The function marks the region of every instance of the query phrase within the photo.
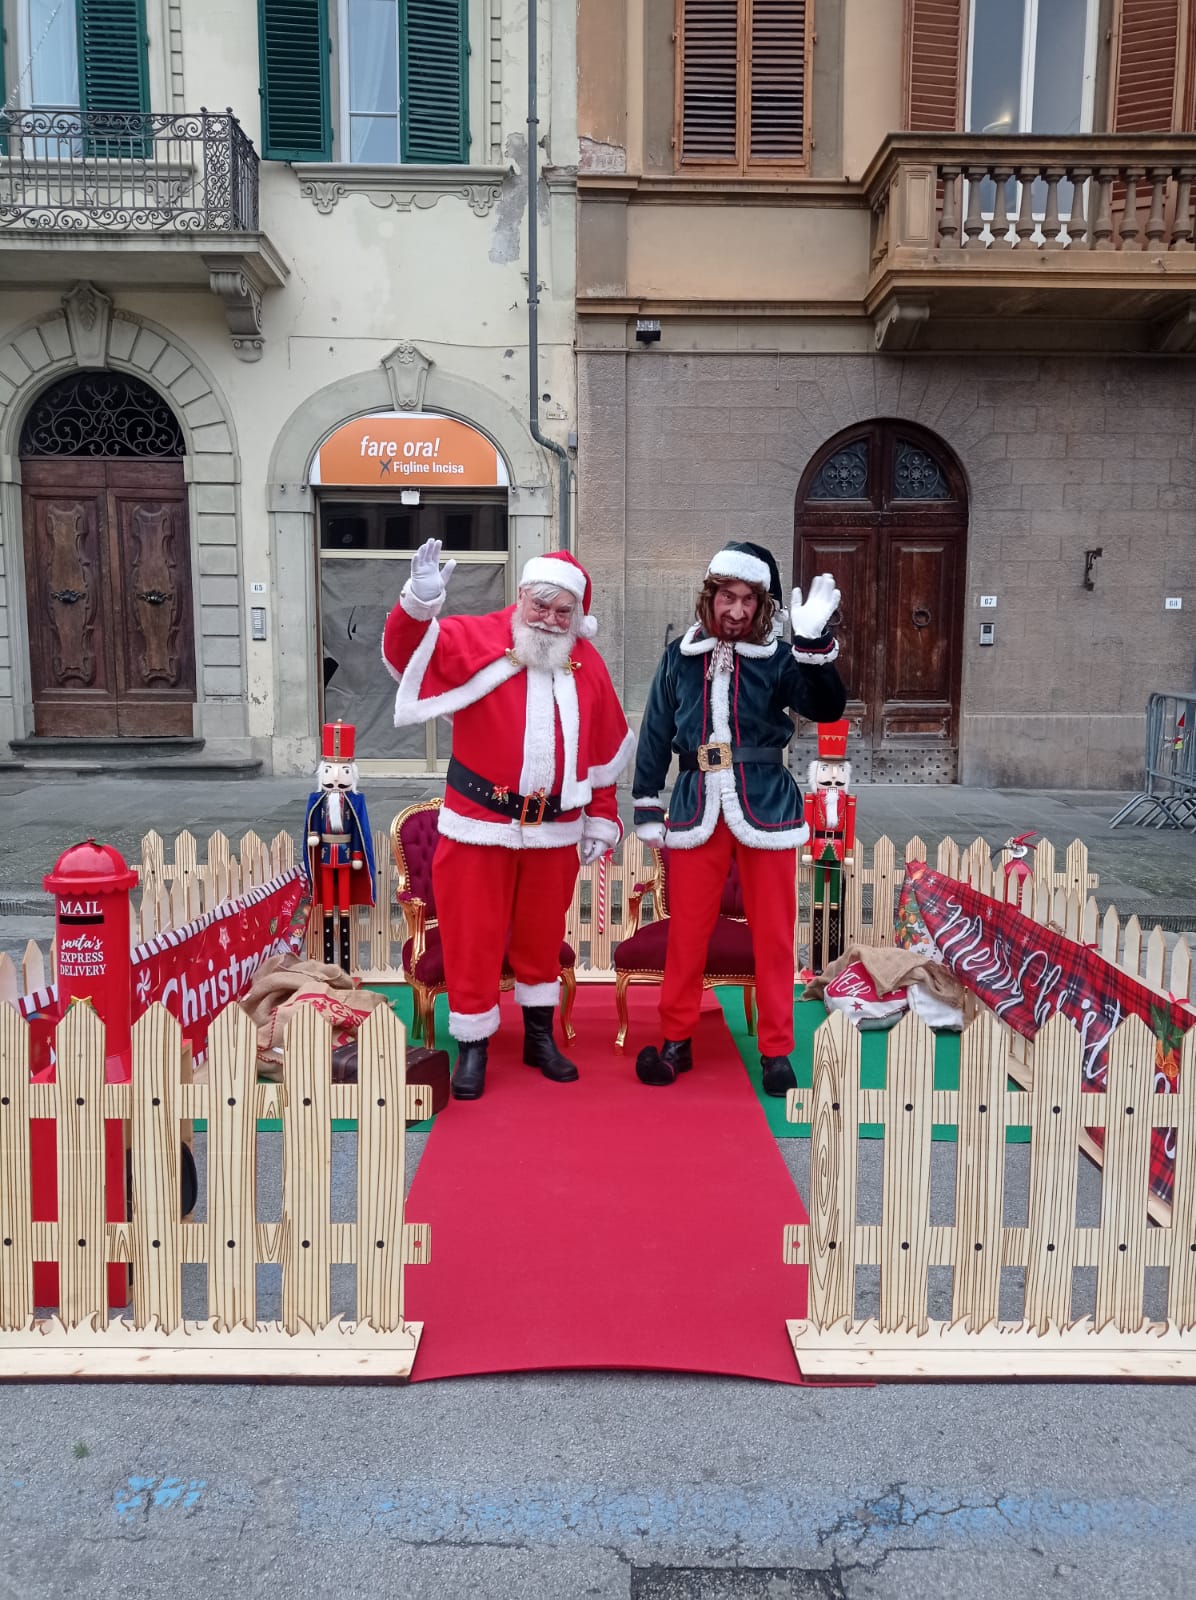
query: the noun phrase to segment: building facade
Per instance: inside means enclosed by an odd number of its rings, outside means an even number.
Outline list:
[[[844,592],[840,631],[857,777],[879,780],[1102,788],[1137,784],[1148,693],[1191,685],[1196,661],[1196,277],[1192,191],[1196,159],[1196,11],[1179,0],[631,0],[581,0],[579,14],[579,551],[593,573],[606,648],[630,710],[639,711],[663,643],[687,625],[704,563],[728,536],[763,542],[797,583],[830,569]]]
[[[287,773],[312,769],[322,719],[354,720],[365,766],[422,772],[442,759],[433,733],[392,728],[393,688],[380,664],[381,625],[422,539],[438,536],[459,563],[449,605],[506,604],[521,561],[570,537],[575,392],[576,32],[571,9],[538,0],[535,84],[530,86],[526,0],[241,0],[185,6],[178,0],[3,0],[5,105],[0,161],[0,746],[29,764],[91,755]],[[536,338],[529,323],[529,99],[535,127]]]

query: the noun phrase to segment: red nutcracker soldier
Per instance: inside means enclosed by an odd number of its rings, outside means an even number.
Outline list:
[[[852,771],[845,757],[849,725],[846,719],[818,726],[818,758],[809,765],[808,776],[810,790],[805,803],[812,836],[802,863],[814,866],[812,897],[810,966],[818,973],[843,952],[844,871],[853,865],[856,797],[847,793]]]
[[[322,759],[316,773],[319,788],[307,798],[305,865],[314,900],[323,912],[324,961],[351,971],[350,908],[375,903],[376,881],[371,832],[365,802],[358,790],[358,771],[354,760],[355,726],[338,722],[322,726]]]

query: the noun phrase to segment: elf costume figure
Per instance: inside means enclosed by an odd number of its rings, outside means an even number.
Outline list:
[[[375,904],[376,878],[370,826],[364,798],[358,791],[358,770],[354,759],[355,727],[338,721],[322,728],[322,759],[315,774],[320,788],[309,795],[306,812],[304,865],[315,904],[320,908],[323,924],[324,961],[351,972],[350,908]]]
[[[783,609],[778,568],[770,552],[754,543],[734,542],[721,549],[708,566],[696,606],[697,621],[665,650],[650,691],[641,726],[633,790],[636,833],[646,844],[669,847],[669,931],[660,1006],[664,1043],[639,1051],[636,1075],[648,1085],[668,1085],[692,1066],[691,1037],[698,1020],[707,950],[733,856],[737,862],[754,949],[762,1075],[765,1092],[780,1097],[797,1084],[792,1066],[797,849],[809,839],[799,786],[786,766],[785,751],[795,732],[791,712],[818,723],[841,718],[846,695],[834,663],[839,649],[828,628],[841,597],[829,574],[814,578],[807,599],[795,588],[791,603],[792,647],[781,641]],[[680,767],[666,816],[665,780],[675,755]]]
[[[452,750],[432,874],[450,1009],[449,1028],[460,1049],[450,1089],[457,1100],[478,1099],[483,1094],[489,1038],[497,1031],[504,954],[513,973],[524,1025],[523,1061],[556,1083],[575,1082],[579,1072],[552,1038],[565,922],[580,866],[600,861],[623,837],[614,787],[636,744],[604,663],[591,641],[596,631],[588,573],[564,550],[531,558],[523,568],[516,605],[484,616],[441,616],[454,561],[440,565],[441,544],[430,540],[415,553],[409,578],[385,624],[382,657],[398,684],[394,722],[403,726],[452,715]]]
[[[809,765],[806,806],[811,832],[809,848],[803,856],[803,865],[813,865],[810,965],[817,974],[843,953],[843,902],[845,870],[853,867],[856,797],[848,793],[851,777],[851,764],[845,759],[849,723],[845,720],[818,726],[818,758]]]

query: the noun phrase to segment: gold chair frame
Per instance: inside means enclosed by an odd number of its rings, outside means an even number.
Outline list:
[[[446,991],[446,984],[427,985],[417,981],[413,973],[425,952],[428,928],[438,927],[438,918],[427,918],[427,902],[414,895],[398,901],[412,945],[410,969],[405,975],[413,993],[414,1011],[411,1035],[413,1039],[423,1038],[428,1047],[436,1048],[435,1003],[437,996]],[[410,874],[401,842],[401,826],[413,815],[427,811],[438,811],[442,803],[440,797],[412,804],[396,815],[390,825],[390,843],[397,874],[396,895],[410,894],[409,885]],[[561,968],[562,995],[560,1008],[563,1033],[567,1042],[576,1037],[571,1018],[576,992],[576,968]],[[504,975],[500,981],[500,992],[513,990],[515,979]]]
[[[627,930],[623,937],[628,940],[639,929],[644,897],[652,902],[654,922],[669,916],[665,889],[663,855],[657,846],[648,846],[653,859],[653,871],[649,879],[634,886],[628,898]],[[616,1007],[619,1025],[615,1041],[615,1049],[622,1052],[629,1026],[628,987],[632,984],[662,983],[663,971],[618,972],[616,948]],[[712,989],[720,985],[730,985],[742,988],[746,1027],[749,1035],[756,1034],[755,983],[744,983],[740,975],[727,976],[703,973],[703,989]],[[746,923],[747,918],[731,918],[730,920]]]

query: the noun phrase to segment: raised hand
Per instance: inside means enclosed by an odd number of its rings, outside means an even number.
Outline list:
[[[827,629],[828,623],[840,604],[841,596],[831,574],[823,574],[813,578],[807,599],[803,600],[801,588],[793,588],[790,607],[790,622],[794,639],[817,640]]]
[[[457,564],[455,560],[449,559],[441,569],[440,563],[442,542],[431,538],[419,547],[412,559],[410,583],[412,593],[419,599],[426,602],[433,602],[441,596]]]

